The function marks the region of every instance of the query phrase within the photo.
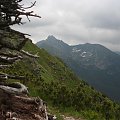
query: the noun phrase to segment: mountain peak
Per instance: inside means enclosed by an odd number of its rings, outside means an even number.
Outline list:
[[[100,44],[96,44],[88,43],[71,46],[70,46],[62,41],[57,39],[56,40],[52,40],[52,39],[50,40],[45,40],[39,44],[36,45],[42,48],[46,49],[49,53],[62,59],[76,74],[84,79],[90,84],[99,90],[100,90],[106,94],[110,97],[116,99],[114,100],[120,101],[120,97],[118,93],[115,92],[120,90],[119,85],[120,87],[120,55],[118,55],[113,52],[102,45]],[[50,36],[50,38],[52,37],[54,36]],[[114,84],[114,85],[112,84],[113,82]]]
[[[85,45],[91,45],[91,43],[85,43]]]
[[[53,35],[49,35],[47,38],[47,40],[57,40]]]
[[[49,42],[50,45],[51,43],[53,47],[53,44],[59,47],[60,46],[70,47],[69,46],[69,45],[65,43],[61,40],[58,39],[52,35],[49,35],[46,40],[46,41],[43,42]]]

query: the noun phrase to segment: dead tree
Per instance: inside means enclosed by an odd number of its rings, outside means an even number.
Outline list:
[[[29,39],[24,36],[29,34],[22,33],[18,31],[16,31],[10,28],[11,25],[19,24],[23,24],[21,15],[22,17],[23,15],[27,17],[30,22],[29,17],[30,16],[41,18],[41,17],[33,13],[33,11],[26,12],[26,9],[28,9],[34,6],[36,2],[32,3],[31,6],[25,8],[22,4],[21,6],[20,4],[22,0],[1,0],[0,3],[0,70],[2,70],[8,67],[12,67],[13,64],[17,61],[23,60],[24,56],[35,58],[36,58],[40,57],[36,54],[34,55],[22,49],[26,43]],[[12,83],[8,83],[5,81],[13,79],[16,80],[22,80],[26,79],[26,77],[17,75],[13,75],[2,72],[0,72],[0,91],[7,94],[0,94],[0,110],[2,110],[2,116],[4,116],[4,119],[9,120],[16,119],[20,119],[20,116],[24,117],[25,117],[25,113],[27,113],[29,112],[32,118],[32,119],[47,120],[48,120],[47,112],[46,110],[46,106],[42,100],[40,99],[26,97],[26,96],[28,93],[27,87],[24,85],[18,82]],[[17,107],[20,112],[15,111]],[[14,104],[13,107],[11,107],[11,103]],[[1,98],[2,95],[5,98]],[[18,105],[18,101],[20,101],[20,102]],[[8,111],[8,109],[9,107],[10,111]],[[1,116],[0,114],[0,118],[1,120]],[[31,111],[30,109],[31,107]],[[1,115],[1,111],[0,113]]]
[[[18,24],[23,24],[22,19],[21,15],[22,16],[25,15],[28,19],[30,22],[29,17],[30,16],[32,16],[41,18],[41,17],[35,14],[33,14],[33,11],[26,12],[26,9],[28,9],[34,6],[36,2],[35,0],[35,2],[31,4],[31,6],[25,8],[22,4],[21,6],[20,4],[22,0],[1,0],[0,3],[0,25],[2,28],[7,27],[11,25]]]
[[[36,1],[33,3],[31,3],[31,6],[25,8],[24,5],[21,5],[22,0],[1,0],[0,3],[0,70],[4,69],[5,68],[10,67],[17,61],[22,60],[24,55],[34,58],[38,58],[40,56],[34,55],[26,51],[22,50],[22,49],[28,40],[29,39],[24,36],[29,34],[22,33],[18,31],[16,31],[10,28],[11,25],[19,24],[23,24],[22,20],[22,16],[26,16],[30,22],[29,16],[31,16],[41,18],[39,15],[33,13],[35,12],[31,11],[25,11],[30,8],[31,8],[35,5]],[[27,91],[27,87],[26,89],[25,86],[20,84],[21,83],[15,83],[14,86],[12,86],[4,84],[4,81],[10,79],[24,80],[25,78],[24,76],[20,76],[5,74],[7,73],[0,72],[0,89],[1,89],[7,92],[14,93],[19,93],[19,92],[23,93],[27,93],[28,92],[23,92],[24,90]],[[12,51],[16,51],[16,53],[14,52]],[[24,54],[23,56],[21,55]],[[15,87],[18,86],[20,87]]]

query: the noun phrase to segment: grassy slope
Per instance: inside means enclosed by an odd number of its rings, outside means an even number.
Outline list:
[[[13,65],[13,67],[8,69],[4,69],[3,71],[8,73],[26,76],[26,80],[22,81],[25,85],[26,83],[29,88],[31,96],[38,96],[42,97],[45,101],[47,101],[50,106],[55,106],[51,108],[55,111],[57,110],[53,108],[59,107],[56,109],[61,111],[72,114],[72,115],[83,116],[88,119],[93,120],[101,119],[104,120],[105,117],[107,113],[106,113],[105,109],[110,109],[108,114],[111,114],[111,120],[116,118],[115,117],[116,110],[120,107],[114,103],[105,96],[100,93],[96,91],[85,83],[84,81],[78,79],[66,66],[62,61],[57,58],[50,55],[44,50],[40,49],[29,41],[25,46],[23,49],[33,54],[37,53],[40,57],[38,59],[32,58],[25,56],[24,57],[23,61],[19,61]]]

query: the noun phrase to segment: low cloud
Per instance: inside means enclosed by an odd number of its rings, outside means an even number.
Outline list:
[[[41,19],[35,18],[31,18],[31,22],[19,27],[18,26],[14,26],[14,28],[23,32],[31,34],[32,36],[33,41],[36,42],[45,39],[49,35],[53,35],[59,39],[60,39],[69,44],[77,44],[89,42],[90,43],[98,43],[104,45],[110,49],[113,50],[119,50],[120,52],[119,44],[120,46],[120,34],[119,36],[120,30],[120,12],[119,14],[120,8],[120,1],[116,0],[37,0],[36,6],[34,6],[33,10],[38,14],[42,16],[42,18]],[[28,1],[25,1],[24,5],[30,5],[29,3],[33,2],[33,0]],[[26,18],[25,21],[27,21]]]

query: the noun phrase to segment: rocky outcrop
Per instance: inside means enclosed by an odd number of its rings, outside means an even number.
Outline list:
[[[48,120],[48,117],[47,112],[46,105],[43,101],[42,99],[33,97],[23,96],[23,95],[21,96],[13,95],[3,92],[5,91],[0,90],[0,120]]]

